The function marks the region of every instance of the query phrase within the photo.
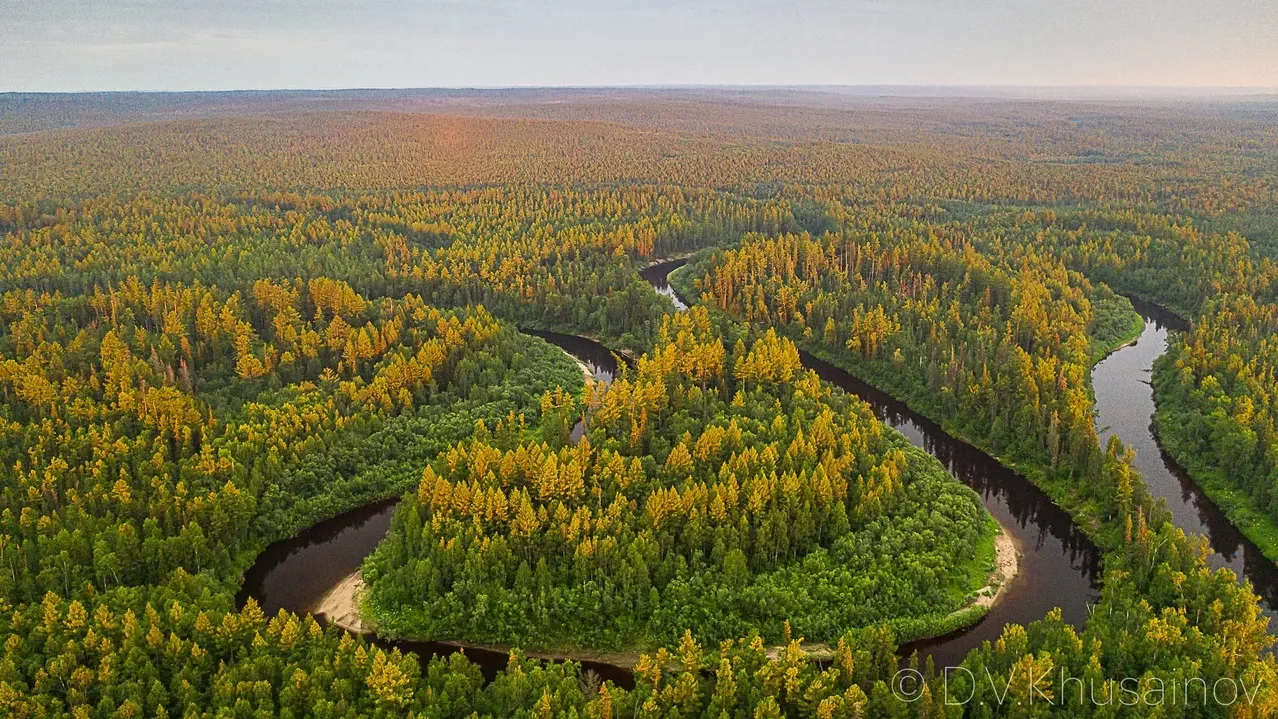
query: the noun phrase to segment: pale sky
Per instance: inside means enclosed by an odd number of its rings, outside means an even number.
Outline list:
[[[1099,86],[1278,87],[1278,0],[690,0],[238,0],[0,0],[0,91],[163,90],[309,88],[713,84],[1076,85]]]

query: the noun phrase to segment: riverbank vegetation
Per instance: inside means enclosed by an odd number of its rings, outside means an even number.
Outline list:
[[[0,585],[13,600],[36,601],[47,591],[70,592],[91,583],[99,589],[159,583],[179,567],[224,577],[264,543],[358,502],[386,496],[405,486],[404,468],[416,465],[481,422],[510,418],[532,405],[540,385],[581,383],[570,362],[544,343],[515,334],[482,310],[443,313],[413,296],[369,303],[343,282],[317,278],[306,283],[257,281],[247,295],[201,285],[127,283],[74,298],[16,290],[1,297],[3,363],[0,367],[11,428],[4,441],[3,554],[9,571]]]
[[[865,238],[852,233],[812,236],[747,237],[739,248],[724,251],[706,261],[697,289],[705,302],[749,322],[776,325],[807,346],[955,429],[957,433],[1016,461],[1045,466],[1068,476],[1098,469],[1098,448],[1086,378],[1096,344],[1121,341],[1134,313],[1051,258],[1018,259],[1016,272],[975,251],[971,234],[956,227],[952,241],[937,240],[942,231],[933,227],[928,241],[906,229],[893,234],[894,219],[884,218],[882,226],[871,224]],[[1106,311],[1094,319],[1093,296]],[[1106,335],[1089,340],[1088,330],[1099,327]]]
[[[282,112],[0,137],[0,714],[17,717],[206,716],[946,716],[944,677],[921,665],[927,694],[911,704],[892,696],[900,640],[949,628],[937,620],[963,604],[988,527],[973,495],[796,363],[799,346],[854,370],[1025,472],[1063,504],[1106,552],[1102,596],[1079,628],[1054,613],[974,649],[963,663],[981,685],[950,684],[972,716],[1274,716],[1278,674],[1256,597],[1228,571],[1211,571],[1200,538],[1184,537],[1146,492],[1121,445],[1097,446],[1087,375],[1092,361],[1131,332],[1129,308],[1109,290],[1157,301],[1193,319],[1157,369],[1160,435],[1195,474],[1214,472],[1271,521],[1275,270],[1239,230],[1276,199],[1272,126],[1229,104],[1216,109],[931,101],[847,109],[660,97],[640,102],[528,105],[512,120],[389,112]],[[240,574],[258,550],[321,517],[407,490],[389,539],[370,560],[373,612],[389,629],[472,639],[642,647],[633,690],[599,682],[573,665],[513,659],[493,677],[462,656],[433,660],[395,653],[297,616],[232,605]],[[1094,698],[1202,681],[1259,688],[1237,705],[1074,703],[1026,706],[1028,673],[1088,679]],[[585,393],[579,369],[556,349],[514,331],[515,325],[587,334],[647,356],[609,388]],[[700,280],[693,314],[662,319],[671,306],[638,278],[652,258],[708,250],[678,281]],[[822,666],[806,660],[799,639],[829,643],[835,659]],[[578,445],[567,440],[581,417],[589,430]]]
[[[704,308],[666,317],[652,352],[640,358],[635,369],[589,399],[584,411],[589,431],[576,446],[565,445],[566,429],[582,411],[571,396],[552,395],[543,400],[541,442],[514,432],[474,438],[441,454],[397,511],[388,538],[365,564],[368,617],[392,635],[511,644],[539,650],[572,647],[633,649],[675,643],[686,630],[705,645],[752,634],[779,644],[787,628],[815,642],[833,641],[850,629],[886,624],[906,640],[953,629],[946,621],[986,582],[994,529],[975,494],[952,480],[938,463],[877,422],[866,405],[822,383],[802,366],[793,343],[770,332],[752,338],[735,327],[713,327]]]
[[[1161,443],[1270,560],[1278,561],[1278,418],[1278,356],[1274,339],[1278,334],[1278,305],[1271,301],[1262,303],[1248,295],[1228,295],[1211,300],[1191,328],[1156,364],[1154,379],[1159,406],[1155,421]]]
[[[1029,217],[1035,240],[1072,267],[1123,292],[1159,303],[1188,318],[1189,331],[1171,335],[1167,352],[1156,361],[1153,381],[1158,408],[1154,418],[1161,444],[1269,559],[1278,560],[1278,475],[1274,474],[1278,452],[1273,390],[1278,363],[1271,340],[1278,315],[1278,268],[1263,248],[1253,249],[1246,237],[1230,232],[1212,232],[1189,221],[1175,222],[1160,216],[1134,212],[1106,215],[1093,211]]]
[[[1204,539],[1186,537],[1148,493],[1131,464],[1132,455],[1114,438],[1103,451],[1095,438],[1087,373],[1101,346],[1124,342],[1122,327],[1131,304],[1116,302],[1106,288],[1094,288],[1050,255],[1037,256],[1037,267],[1013,246],[1019,272],[998,267],[998,253],[971,251],[984,244],[966,227],[958,253],[935,241],[944,231],[932,226],[928,244],[894,236],[883,228],[856,239],[828,232],[822,236],[746,237],[739,246],[712,253],[677,279],[686,295],[744,321],[777,326],[818,355],[870,379],[1034,479],[1068,510],[1106,552],[1106,580],[1101,605],[1130,590],[1141,594],[1152,580],[1128,569],[1132,556],[1155,551],[1149,542],[1168,543],[1192,560],[1184,569],[1205,578],[1212,574],[1200,548]],[[1260,646],[1271,643],[1263,629],[1267,619],[1247,620]],[[1091,297],[1105,308],[1099,319],[1092,317]],[[1093,614],[1086,629],[1106,625]]]

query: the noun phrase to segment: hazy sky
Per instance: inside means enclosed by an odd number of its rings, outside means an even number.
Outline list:
[[[1225,86],[1278,87],[1278,0],[715,0],[404,0],[0,0],[0,90],[147,90],[639,84],[895,84]]]

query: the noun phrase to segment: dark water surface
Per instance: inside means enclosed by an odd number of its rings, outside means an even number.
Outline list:
[[[1116,351],[1094,367],[1092,379],[1096,397],[1097,425],[1103,445],[1115,434],[1128,446],[1136,451],[1135,465],[1153,494],[1165,500],[1177,526],[1189,533],[1201,534],[1208,538],[1213,554],[1210,560],[1215,567],[1228,567],[1241,577],[1248,578],[1261,598],[1264,611],[1270,618],[1278,616],[1274,609],[1278,604],[1278,569],[1228,519],[1224,514],[1157,443],[1151,423],[1155,407],[1150,379],[1154,361],[1166,351],[1169,331],[1184,331],[1187,325],[1180,318],[1158,307],[1133,300],[1133,305],[1146,321],[1143,332],[1134,344]]]
[[[910,643],[900,648],[903,655],[917,650],[923,656],[931,656],[937,667],[957,665],[973,649],[998,638],[1007,623],[1025,624],[1044,617],[1052,608],[1061,608],[1064,620],[1080,628],[1087,616],[1088,606],[1099,598],[1100,552],[1066,513],[1026,478],[1010,470],[984,452],[947,434],[940,426],[885,393],[865,383],[845,371],[802,351],[801,360],[823,379],[870,404],[879,419],[902,433],[911,443],[937,458],[954,476],[979,494],[986,509],[1007,529],[1020,555],[1019,572],[1006,587],[1002,596],[980,623],[947,636]],[[666,275],[686,263],[684,259],[647,267],[643,276],[656,286],[670,288]],[[680,305],[687,305],[676,295]]]
[[[598,342],[581,336],[540,330],[520,329],[522,333],[540,338],[563,349],[570,355],[580,360],[587,365],[597,381],[608,383],[614,379],[618,369],[617,358],[610,350]]]
[[[657,292],[670,298],[674,304],[676,310],[681,311],[688,309],[689,305],[674,289],[668,281],[668,275],[674,270],[687,264],[688,260],[684,258],[652,265],[640,271],[640,276],[646,281],[650,283]]]
[[[618,370],[618,356],[598,342],[581,336],[545,331],[521,329],[523,333],[543,339],[550,343],[559,347],[571,356],[583,362],[591,372],[597,382],[607,385],[616,377]],[[586,424],[584,420],[578,420],[572,429],[570,435],[570,442],[576,444],[586,433]]]
[[[360,568],[364,559],[386,535],[398,497],[363,506],[316,524],[293,537],[269,545],[248,571],[236,599],[237,606],[242,606],[251,595],[269,617],[283,609],[302,615],[315,612],[328,592],[345,578]]]
[[[1060,607],[1064,620],[1080,628],[1087,616],[1089,605],[1099,598],[1100,552],[1073,522],[1070,516],[1024,476],[1010,470],[984,452],[947,434],[940,426],[900,402],[842,370],[802,351],[802,361],[822,378],[867,402],[880,420],[901,432],[911,443],[937,458],[955,477],[978,493],[986,509],[1004,526],[1014,542],[1019,555],[1019,571],[1004,589],[1004,594],[978,624],[947,636],[910,643],[901,647],[902,655],[918,650],[921,656],[931,656],[937,667],[956,666],[972,650],[986,641],[996,641],[1007,623],[1025,624],[1043,618],[1051,609]]]
[[[273,543],[264,551],[246,574],[244,583],[236,598],[236,607],[242,607],[249,597],[253,597],[270,617],[282,609],[301,615],[315,612],[331,589],[362,566],[363,561],[386,535],[398,497],[373,503],[347,512],[308,528],[292,538]],[[397,648],[417,655],[424,660],[436,655],[445,657],[461,650],[490,679],[507,666],[508,654],[503,651],[459,647],[449,643],[388,640],[366,636],[368,641],[385,649]],[[610,664],[582,661],[583,670],[597,674],[601,680],[610,680],[619,686],[633,687],[633,678],[630,672]],[[325,625],[322,616],[316,620]]]

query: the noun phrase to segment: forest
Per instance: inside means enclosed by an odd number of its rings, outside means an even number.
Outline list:
[[[566,447],[568,420],[583,414],[571,397],[548,396],[541,405],[543,442],[531,443],[517,436],[472,439],[441,454],[397,512],[389,536],[365,565],[370,614],[378,626],[396,634],[531,646],[581,646],[597,648],[674,645],[685,631],[710,644],[755,633],[777,644],[788,629],[817,642],[834,641],[846,630],[883,623],[904,640],[937,632],[985,580],[977,547],[989,528],[977,498],[949,478],[937,464],[802,368],[794,344],[772,332],[725,346],[742,328],[712,328],[707,311],[667,316],[652,351],[640,358],[637,368],[586,400],[587,435]],[[981,582],[966,587],[974,556]]]
[[[868,716],[1278,716],[1278,675],[1270,624],[1249,584],[1209,562],[1204,538],[1183,533],[1148,491],[1121,441],[1098,442],[1090,367],[1141,330],[1128,297],[1159,303],[1189,320],[1155,367],[1156,429],[1164,447],[1270,558],[1278,559],[1278,444],[1275,382],[1278,276],[1272,245],[1278,141],[1272,126],[1235,106],[1097,106],[1045,101],[781,104],[765,93],[744,103],[637,90],[608,104],[485,99],[439,108],[350,97],[325,110],[285,97],[227,115],[46,104],[5,116],[0,147],[0,715],[20,717],[497,716]],[[971,649],[958,676],[897,647],[976,623],[997,527],[976,494],[853,398],[805,368],[804,351],[876,385],[1027,477],[1066,510],[1104,556],[1098,597],[1081,625],[1052,612]],[[511,648],[507,667],[489,674],[463,653],[430,658],[285,610],[273,616],[234,598],[248,568],[268,545],[352,508],[400,496],[387,537],[364,563],[362,612],[381,636]],[[572,357],[520,328],[584,335],[635,358],[609,383],[586,381]],[[577,664],[528,657],[548,648],[573,657],[624,650],[634,686],[605,681]],[[693,308],[680,313],[638,275],[653,259],[688,256],[690,264],[671,279]],[[1198,683],[1249,687],[1245,700],[1164,693]],[[1032,677],[1077,676],[1092,688],[1088,698]],[[919,671],[918,695],[901,697],[901,668]]]

